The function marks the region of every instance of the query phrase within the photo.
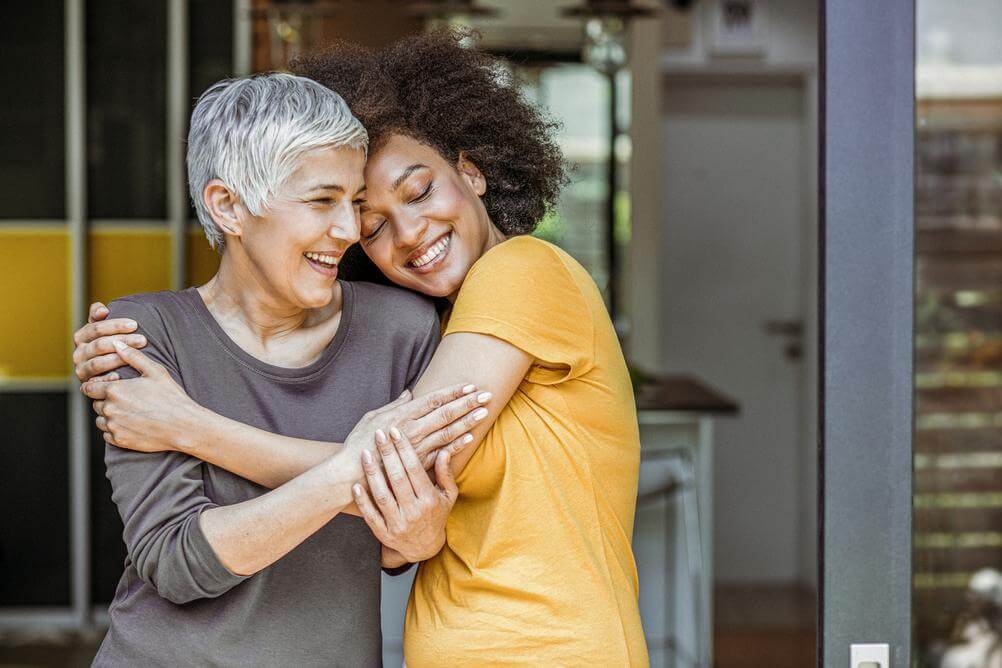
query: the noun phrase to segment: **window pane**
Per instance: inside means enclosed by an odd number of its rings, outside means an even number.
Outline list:
[[[997,660],[997,622],[1002,616],[1002,446],[1002,6],[995,0],[972,0],[960,4],[946,0],[918,0],[917,9],[916,270],[914,517],[914,622],[917,665],[925,666],[990,665]]]
[[[234,33],[233,0],[190,0],[189,11],[189,59],[188,90],[192,108],[200,95],[211,85],[220,80],[234,75],[233,41]],[[189,220],[196,220],[196,214],[189,200]]]
[[[106,470],[104,460],[105,445],[102,433],[94,426],[92,418],[90,424],[89,472],[91,485],[91,544],[92,594],[95,605],[109,605],[113,599],[116,587],[123,572],[126,553],[122,535],[123,527],[117,508],[111,499],[112,493],[111,485],[105,474]]]
[[[87,4],[87,100],[89,217],[94,218],[130,218],[161,219],[166,217],[165,175],[166,149],[166,2],[130,2],[126,0],[90,0]]]
[[[4,278],[0,282],[0,302],[9,315],[4,327],[0,328],[0,379],[51,378],[65,378],[70,371],[69,308],[69,236],[64,228],[28,228],[0,226],[0,256],[4,261]]]
[[[63,2],[59,0],[19,3],[17,10],[4,12],[5,25],[0,38],[0,50],[4,55],[0,69],[0,90],[4,90],[4,100],[0,110],[0,180],[4,185],[4,195],[0,199],[0,218],[65,218],[64,49]]]
[[[4,447],[0,448],[0,470],[7,472],[0,488],[0,572],[0,606],[33,606],[68,605],[70,601],[70,578],[67,411],[67,399],[65,393],[2,393],[0,397],[0,420],[5,427]]]

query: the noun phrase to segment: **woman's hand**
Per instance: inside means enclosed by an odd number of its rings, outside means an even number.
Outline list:
[[[449,465],[450,451],[437,452],[434,465],[437,483],[432,482],[417,453],[405,435],[395,427],[390,430],[391,441],[381,429],[376,432],[375,439],[382,467],[371,450],[363,450],[362,463],[369,489],[368,493],[360,483],[353,486],[353,495],[358,508],[371,530],[384,546],[409,562],[418,562],[430,558],[440,551],[445,541],[445,523],[458,496],[458,490]]]
[[[105,441],[112,445],[141,452],[155,452],[185,449],[192,434],[197,430],[198,418],[203,409],[191,399],[173,379],[165,368],[139,351],[116,340],[113,345],[124,362],[141,373],[140,377],[110,382],[93,379],[83,384],[80,390],[94,401],[93,406],[97,414],[96,425],[104,434]]]
[[[377,430],[386,431],[395,424],[410,443],[425,468],[430,468],[435,462],[436,451],[444,449],[454,454],[474,440],[469,431],[489,413],[484,406],[491,400],[491,392],[478,392],[474,385],[455,385],[434,392],[415,400],[411,398],[411,393],[407,390],[394,402],[365,414],[345,440],[344,447],[359,453],[372,447]]]
[[[142,334],[133,334],[139,325],[133,320],[121,318],[105,320],[110,312],[105,305],[96,301],[90,306],[87,324],[76,331],[73,338],[75,348],[72,359],[75,365],[75,372],[80,381],[84,382],[94,378],[102,380],[117,380],[118,376],[113,370],[126,365],[125,361],[115,352],[114,341],[121,341],[127,345],[138,349],[143,347],[148,343]]]

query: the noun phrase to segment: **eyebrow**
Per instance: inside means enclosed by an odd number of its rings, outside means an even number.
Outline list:
[[[401,173],[392,184],[392,190],[396,191],[411,174],[420,169],[431,169],[427,165],[421,164],[412,164]]]
[[[334,184],[319,184],[309,188],[306,192],[313,192],[319,190],[333,190],[342,193],[346,192],[342,185]]]

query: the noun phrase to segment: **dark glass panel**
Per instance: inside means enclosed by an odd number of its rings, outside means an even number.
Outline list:
[[[18,3],[16,11],[4,11],[4,28],[0,36],[0,52],[4,53],[0,66],[0,85],[4,98],[0,108],[0,180],[3,194],[0,198],[0,218],[65,218],[65,103],[64,80],[64,3],[60,0]]]
[[[70,604],[69,483],[68,456],[67,401],[66,393],[2,393],[0,397],[0,416],[6,435],[0,453],[0,468],[4,473],[4,481],[0,488],[0,589],[0,606],[64,606]]]
[[[90,0],[87,4],[87,100],[89,217],[94,218],[122,218],[161,219],[166,217],[165,175],[166,151],[166,2],[130,2],[126,0]]]
[[[123,526],[116,507],[111,499],[112,488],[105,474],[104,454],[105,446],[102,434],[93,424],[91,419],[89,460],[90,464],[91,496],[92,594],[95,605],[108,605],[113,599],[116,587],[123,572],[126,552],[122,537]]]

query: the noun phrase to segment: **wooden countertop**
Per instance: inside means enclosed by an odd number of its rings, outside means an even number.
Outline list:
[[[685,411],[733,415],[739,413],[739,405],[732,399],[710,387],[695,377],[686,375],[634,375],[637,411]]]

